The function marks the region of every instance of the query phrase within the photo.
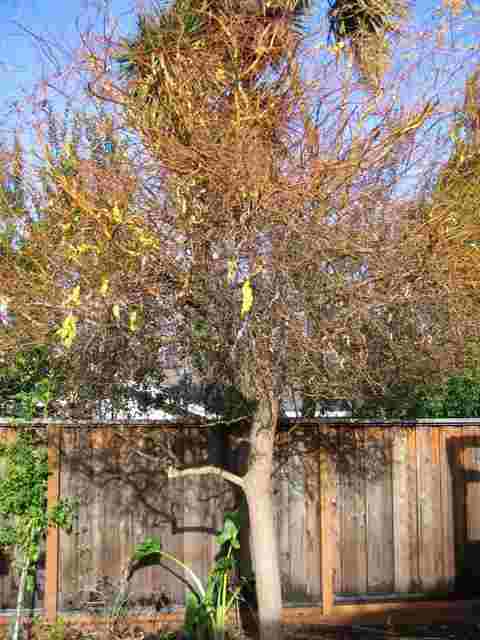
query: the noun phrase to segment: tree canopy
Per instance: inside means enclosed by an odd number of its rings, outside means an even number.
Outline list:
[[[405,14],[403,2],[334,2],[330,6],[331,35],[337,42],[331,55],[316,59],[297,21],[306,4],[290,0],[270,2],[198,2],[178,0],[166,8],[139,17],[137,35],[117,42],[97,40],[83,56],[89,106],[88,124],[108,146],[93,149],[87,124],[58,145],[54,138],[55,118],[48,114],[46,139],[39,179],[29,185],[34,211],[20,218],[21,240],[11,240],[0,259],[0,278],[8,319],[1,327],[0,344],[5,352],[42,344],[69,367],[63,384],[75,390],[89,385],[97,398],[109,397],[116,385],[157,384],[170,374],[161,354],[174,344],[176,364],[189,372],[202,393],[208,389],[223,393],[222,402],[211,403],[225,419],[227,401],[234,399],[235,411],[229,406],[230,429],[239,424],[250,447],[243,475],[220,464],[191,469],[174,463],[162,471],[171,478],[192,474],[216,474],[244,491],[250,517],[263,638],[278,637],[281,599],[273,520],[271,483],[281,400],[288,394],[300,399],[383,398],[394,388],[411,388],[459,370],[465,336],[478,336],[476,316],[465,313],[476,303],[463,284],[453,296],[458,274],[452,272],[448,237],[436,243],[434,223],[449,191],[450,168],[419,195],[402,191],[404,178],[419,168],[419,138],[438,121],[438,101],[421,97],[407,107],[391,77],[383,86],[378,54]],[[343,79],[335,58],[344,48],[352,51],[362,83],[355,83],[349,65]],[[11,171],[14,155],[4,158],[5,172]]]

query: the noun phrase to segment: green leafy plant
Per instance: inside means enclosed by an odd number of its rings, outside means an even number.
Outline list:
[[[46,345],[37,345],[28,349],[18,350],[13,359],[0,362],[0,405],[2,414],[24,420],[44,414],[44,409],[53,399],[59,395],[63,380],[63,373],[60,367],[52,364],[51,355]]]
[[[234,552],[240,548],[238,537],[239,533],[240,521],[238,513],[227,513],[222,531],[218,534],[216,539],[221,548],[220,552],[217,556],[215,565],[209,575],[206,593],[206,602],[211,620],[215,638],[223,638],[228,614],[240,595],[241,586],[237,586],[234,590],[230,589],[230,578],[234,573],[236,566]]]
[[[188,585],[195,595],[204,598],[205,592],[201,581],[190,568],[173,555],[167,552],[162,548],[161,541],[157,538],[147,538],[144,542],[137,546],[133,558],[129,571],[129,579],[137,569],[157,564],[163,560],[169,560],[184,570],[187,576]]]
[[[185,573],[186,577],[185,581],[190,590],[186,599],[186,611],[184,629],[188,640],[224,640],[228,615],[240,597],[241,585],[231,588],[231,577],[236,567],[236,562],[234,552],[238,550],[240,546],[238,537],[240,524],[238,513],[226,513],[223,527],[215,539],[220,546],[220,551],[217,555],[215,564],[209,574],[206,587],[190,568],[173,555],[163,550],[160,539],[154,538],[149,538],[135,548],[135,552],[127,570],[128,581],[136,570],[141,568],[161,563],[165,560],[169,560],[181,568]],[[176,572],[169,569],[177,577],[182,579]],[[125,593],[120,593],[119,597],[123,600]]]
[[[16,565],[20,576],[15,623],[12,634],[13,640],[17,640],[20,632],[20,617],[26,592],[34,592],[36,568],[47,531],[50,526],[57,526],[68,532],[71,531],[76,505],[74,500],[62,500],[52,507],[48,508],[47,497],[48,478],[50,474],[47,449],[32,429],[18,425],[15,440],[0,442],[0,459],[4,464],[2,481],[0,485],[0,515],[4,523],[0,528],[0,549],[15,550]],[[42,399],[45,411],[47,410],[49,389],[42,388],[29,394],[22,394],[23,419],[30,419],[36,409],[38,397]]]
[[[158,640],[176,640],[178,636],[177,636],[176,632],[172,631],[160,631],[158,636]]]

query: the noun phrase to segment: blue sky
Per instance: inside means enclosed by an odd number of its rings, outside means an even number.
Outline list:
[[[0,99],[13,98],[20,89],[30,86],[41,74],[38,50],[32,39],[21,27],[25,27],[35,33],[44,35],[50,42],[60,42],[69,47],[74,47],[79,43],[76,22],[79,18],[83,25],[95,15],[95,5],[109,3],[111,14],[120,21],[123,29],[133,29],[136,0],[0,0],[0,79]],[[434,13],[442,4],[442,0],[418,0],[412,3],[414,16],[426,23],[430,22]],[[316,20],[323,19],[327,6],[327,0],[314,0]]]
[[[42,70],[39,60],[38,48],[31,37],[20,27],[25,27],[35,33],[44,35],[50,42],[60,42],[71,48],[78,44],[78,33],[75,20],[80,19],[84,25],[89,17],[95,16],[95,4],[109,2],[112,15],[121,20],[121,24],[124,29],[132,28],[136,0],[81,0],[0,0],[0,80],[0,100],[13,99],[20,90],[30,88],[35,80],[41,76]],[[433,11],[441,5],[442,0],[417,0],[414,4],[415,14],[428,21],[432,15]],[[327,4],[327,0],[315,0],[318,16],[323,17]]]
[[[56,43],[65,49],[64,55],[79,46],[78,20],[83,28],[98,15],[95,5],[109,0],[32,0],[0,0],[0,114],[4,113],[12,103],[30,93],[35,83],[51,72],[53,67],[45,62],[46,47],[38,43],[27,31],[40,35],[49,43]],[[134,29],[136,0],[110,0],[111,14],[115,19],[120,21],[123,32]],[[62,54],[54,47],[50,50],[62,60]],[[43,47],[43,57],[38,50]]]

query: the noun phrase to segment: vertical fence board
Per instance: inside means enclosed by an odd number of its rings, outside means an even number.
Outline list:
[[[120,575],[122,560],[120,556],[120,525],[122,517],[120,505],[120,497],[124,489],[123,482],[117,475],[117,468],[119,463],[118,454],[112,427],[103,427],[103,445],[101,453],[102,465],[109,470],[102,484],[103,522],[103,538],[102,543],[104,547],[103,564],[103,573],[115,589]]]
[[[217,522],[214,516],[214,508],[215,499],[213,497],[220,487],[216,483],[216,478],[212,477],[203,477],[199,479],[199,492],[200,502],[198,506],[199,519],[197,525],[207,527],[210,531],[198,534],[201,540],[202,556],[202,580],[206,582],[216,554],[217,546],[215,542],[215,533]]]
[[[149,482],[142,465],[137,471],[137,476],[130,486],[131,497],[134,502],[129,505],[128,527],[131,538],[130,544],[133,549],[150,537],[153,537],[154,533],[151,510],[149,506],[152,500],[151,496],[152,490],[155,486],[156,473],[151,474]],[[143,604],[146,598],[151,595],[154,584],[153,575],[154,567],[148,567],[136,572],[132,579],[131,592],[131,598],[135,603]],[[138,441],[137,446],[141,453],[145,447],[146,437],[146,428],[138,429],[137,437]],[[168,539],[161,536],[161,543],[166,550],[170,551]],[[135,453],[135,462],[140,465],[142,459]]]
[[[44,606],[47,620],[51,622],[56,620],[58,607],[59,577],[59,531],[57,527],[49,527],[47,532],[46,551],[46,570]],[[61,462],[60,443],[61,441],[59,427],[53,424],[48,426],[47,431],[48,455],[48,466],[50,471],[50,475],[48,479],[47,496],[47,506],[50,511],[58,502],[60,494],[60,466]]]
[[[334,554],[333,567],[334,565],[334,593],[339,594],[343,592],[343,564],[342,559],[343,537],[342,529],[343,517],[343,503],[342,499],[343,491],[343,484],[342,475],[339,470],[338,466],[332,459],[332,466],[328,471],[333,475],[334,487],[332,490],[335,510],[334,509],[335,531],[335,545],[333,550]],[[339,447],[341,442],[341,436],[338,430],[335,434],[335,442]]]
[[[151,593],[153,586],[153,568],[152,566],[141,569],[136,575],[136,592],[140,598],[145,598]],[[136,523],[135,532],[135,546],[139,545],[150,536],[151,526],[151,515],[148,509],[143,507],[138,516],[139,523]],[[165,549],[168,549],[168,540],[162,540]]]
[[[63,531],[60,532],[59,575],[59,608],[62,610],[69,607],[65,601],[66,594],[73,594],[79,591],[77,583],[78,575],[78,556],[77,549],[79,540],[78,517],[76,517],[74,523],[72,532],[70,535]],[[71,468],[70,460],[76,445],[77,434],[72,428],[67,428],[62,431],[62,441],[61,445],[62,457],[62,463],[60,481],[60,492],[62,498],[72,497],[77,495],[75,479],[77,479]]]
[[[465,450],[466,455],[465,464],[467,475],[466,489],[467,525],[467,533],[468,541],[473,542],[480,541],[480,443],[480,435],[474,429],[469,429],[465,439],[466,443]]]
[[[407,440],[408,454],[408,483],[409,489],[408,512],[408,518],[410,542],[410,573],[411,579],[410,588],[412,592],[419,592],[421,589],[420,580],[419,557],[420,542],[419,537],[419,504],[418,481],[418,472],[417,468],[418,464],[417,447],[417,427],[408,430]]]
[[[80,436],[79,430],[68,426],[63,430],[62,451],[62,462],[60,486],[62,498],[75,498],[79,500],[79,507],[75,519],[72,533],[68,535],[64,532],[60,532],[60,551],[59,602],[59,607],[61,611],[71,609],[74,602],[79,607],[79,577],[82,571],[81,564],[82,560],[81,551],[84,541],[83,520],[85,516],[85,510],[82,503],[82,493],[80,489],[82,476],[75,467],[73,459],[80,446],[79,440]]]
[[[177,500],[180,504],[177,514],[177,524],[180,529],[185,525],[184,517],[184,512],[183,503],[185,491],[185,480],[181,478],[177,478],[171,483],[175,492],[178,497]],[[185,547],[185,536],[181,533],[174,534],[170,532],[170,540],[172,549],[175,556],[183,562],[186,562]],[[169,587],[175,602],[185,602],[185,590],[178,580],[174,580],[174,584],[170,579]]]
[[[216,541],[216,532],[223,526],[223,510],[221,500],[217,497],[221,491],[228,489],[228,484],[220,479],[215,477],[206,477],[204,480],[204,487],[205,491],[204,496],[204,506],[205,520],[211,530],[207,538],[207,543],[205,547],[206,579],[215,561],[215,557],[219,550],[219,546]]]
[[[418,481],[419,507],[419,521],[420,525],[419,538],[420,542],[419,563],[419,568],[422,590],[426,593],[432,593],[438,591],[441,586],[439,576],[442,572],[442,523],[440,477],[439,465],[436,460],[435,440],[432,436],[433,427],[420,427],[417,431]]]
[[[321,582],[323,614],[328,615],[332,611],[335,599],[337,558],[338,527],[337,512],[336,508],[338,499],[337,490],[337,476],[333,459],[329,451],[321,450],[319,455],[320,489],[320,515],[321,537]],[[328,427],[321,426],[321,432],[328,435]]]
[[[391,437],[384,430],[376,427],[366,429],[365,465],[367,466],[366,491],[367,517],[367,592],[372,593],[380,592],[391,593],[394,587],[393,510],[392,497],[391,452]]]
[[[78,433],[78,449],[76,453],[78,465],[76,468],[78,480],[78,485],[82,507],[79,522],[82,544],[80,560],[80,572],[78,578],[78,584],[82,602],[90,599],[90,591],[96,587],[96,576],[99,569],[98,560],[98,553],[95,555],[95,545],[97,540],[95,530],[95,523],[96,493],[94,481],[94,451],[91,439],[91,430],[80,427]]]
[[[134,549],[132,519],[133,516],[131,506],[134,501],[134,493],[132,487],[126,482],[120,487],[116,487],[116,495],[115,504],[117,509],[119,521],[118,526],[118,537],[119,541],[118,558],[118,570],[123,571],[127,563],[132,556]],[[130,467],[131,463],[129,459],[129,437],[128,430],[121,427],[120,432],[121,439],[118,442],[117,460],[122,469],[129,475]]]
[[[450,467],[448,452],[448,431],[445,429],[440,429],[439,454],[439,460],[441,476],[442,523],[442,548],[444,575],[443,576],[443,586],[446,592],[453,592],[455,588],[455,577],[456,573],[455,562],[455,535],[454,524],[455,520],[454,505],[454,490],[453,473]]]
[[[480,594],[480,570],[478,560],[480,549],[480,511],[479,507],[480,499],[480,433],[477,428],[471,426],[463,428],[463,451],[465,506],[465,524],[466,534],[465,538],[464,561],[462,571],[463,592],[476,595]]]
[[[274,524],[278,550],[282,593],[282,599],[285,599],[284,588],[284,573],[282,564],[281,541],[283,515],[282,494],[281,495],[282,470],[279,470],[279,472],[274,479],[273,500]]]
[[[224,503],[225,495],[222,499],[222,493],[229,489],[229,485],[218,478],[213,477],[204,479],[206,492],[205,499],[207,499],[204,505],[206,521],[213,532],[207,536],[206,554],[207,576],[215,562],[215,558],[219,550],[219,546],[216,541],[216,531],[220,530],[223,525],[224,515],[226,509]]]
[[[208,574],[208,561],[207,554],[208,544],[206,544],[208,534],[194,531],[186,531],[209,526],[205,505],[202,500],[205,493],[205,483],[203,479],[198,477],[193,476],[185,478],[184,483],[184,526],[186,530],[183,536],[184,554],[184,562],[204,583]],[[195,462],[194,458],[194,454],[189,446],[186,452],[186,463],[191,464]],[[193,442],[195,438],[195,431],[189,428],[188,433],[189,440]]]
[[[305,491],[303,471],[303,462],[296,454],[289,475],[289,508],[288,512],[289,532],[289,557],[290,561],[289,574],[289,585],[287,594],[287,598],[292,601],[301,602],[305,597],[305,559],[304,546],[305,524]]]
[[[104,451],[104,431],[102,427],[96,427],[91,434],[91,444],[93,456],[94,467],[93,478],[93,498],[91,527],[93,572],[91,585],[99,589],[98,595],[101,599],[103,590],[102,585],[104,577],[106,577],[105,566],[106,556],[108,553],[108,533],[105,529],[105,501],[104,496],[105,492],[102,486],[103,480],[101,472],[101,461]]]
[[[462,436],[454,440],[455,460],[455,541],[457,573],[457,586],[460,591],[465,590],[465,574],[468,570],[467,563],[467,555],[466,550],[468,542],[468,524],[466,479],[469,460],[468,453],[464,445],[464,441],[466,430],[462,430]]]
[[[348,594],[364,594],[367,590],[367,551],[366,518],[365,470],[363,466],[363,457],[364,435],[361,429],[353,430],[349,429],[347,434],[343,434],[341,446],[351,447],[354,462],[349,471],[343,478],[341,499],[342,503],[342,544],[341,548],[342,564],[342,592]]]
[[[411,539],[409,523],[409,507],[410,493],[408,467],[408,434],[406,429],[399,428],[394,434],[393,440],[392,463],[393,516],[394,552],[395,578],[394,591],[398,593],[408,593],[411,588],[412,581],[410,559],[410,551]]]
[[[464,564],[466,536],[466,512],[464,450],[463,443],[463,428],[458,427],[455,432],[450,434],[447,442],[449,463],[452,475],[453,489],[454,534],[455,540],[455,563],[456,572],[455,589],[460,587],[459,580]]]
[[[320,499],[319,482],[320,478],[319,457],[317,452],[309,455],[306,461],[305,471],[306,475],[305,480],[305,534],[304,538],[305,542],[306,592],[307,598],[312,601],[319,601],[321,597],[321,563],[320,530],[321,525],[320,518]]]
[[[430,492],[431,488],[431,478],[424,477],[431,472],[431,443],[430,428],[422,427],[417,430],[417,466],[418,488],[419,554],[419,571],[422,588],[422,590],[430,590],[434,587],[435,581],[434,553],[432,535],[432,520],[433,516]]]
[[[465,484],[464,488],[465,496],[465,543],[469,543],[474,538],[476,519],[474,514],[475,496],[474,486],[469,477],[474,465],[474,458],[471,447],[466,444],[465,440],[467,440],[469,433],[465,438],[463,445],[463,464],[465,471]]]
[[[282,595],[283,599],[287,598],[288,587],[290,579],[290,558],[289,535],[289,487],[288,476],[283,472],[278,480],[277,507],[280,565],[282,584]]]
[[[182,529],[185,524],[185,480],[181,478],[168,480],[167,491],[162,493],[155,486],[156,497],[152,494],[149,499],[162,511],[170,511],[174,505],[173,511],[179,531],[172,529],[171,524],[164,520],[161,529],[161,537],[166,549],[182,562],[186,562],[185,549],[185,539]],[[169,595],[173,602],[180,603],[185,603],[185,587],[180,581],[166,571],[162,569],[160,585]],[[180,460],[185,460],[186,446],[183,440],[176,447],[176,453]],[[161,438],[162,434],[158,433],[156,437]],[[186,435],[189,431],[185,430]]]
[[[431,483],[430,494],[432,514],[431,515],[431,525],[432,531],[431,536],[433,543],[433,558],[432,585],[433,592],[440,593],[445,592],[446,588],[445,579],[445,556],[443,552],[443,547],[444,533],[443,528],[444,522],[443,513],[442,490],[442,471],[440,459],[440,429],[436,426],[431,428],[430,433],[431,459]]]
[[[154,565],[149,568],[148,575],[148,590],[144,590],[144,596],[147,601],[155,597],[155,594],[161,590],[162,586],[174,588],[175,578],[158,565]],[[148,509],[144,509],[144,516],[145,537],[152,538],[160,538],[163,547],[166,551],[171,552],[171,536],[168,528],[164,529],[160,524],[154,514]],[[143,578],[140,574],[139,579]]]

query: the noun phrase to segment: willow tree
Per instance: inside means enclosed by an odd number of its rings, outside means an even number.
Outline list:
[[[447,349],[448,341],[429,323],[419,323],[418,306],[443,304],[430,285],[431,277],[420,250],[423,230],[417,229],[393,197],[397,177],[407,169],[415,133],[433,113],[429,103],[399,117],[394,94],[380,103],[370,95],[358,102],[348,123],[344,119],[345,96],[338,108],[329,101],[331,66],[313,82],[304,79],[305,45],[297,26],[298,4],[293,0],[276,0],[267,4],[178,0],[169,9],[142,18],[138,37],[119,44],[113,53],[121,68],[105,64],[104,57],[112,55],[112,43],[88,52],[89,95],[113,106],[113,130],[128,132],[126,150],[102,167],[68,147],[62,151],[72,170],[59,169],[48,153],[45,160],[51,185],[34,221],[26,230],[26,245],[0,260],[0,280],[13,321],[0,334],[4,349],[40,338],[68,354],[76,374],[87,377],[111,361],[110,336],[122,337],[111,375],[120,380],[141,380],[144,347],[156,356],[172,339],[197,380],[236,390],[249,430],[242,435],[250,450],[243,474],[215,464],[191,468],[172,465],[165,471],[170,478],[212,474],[243,490],[248,505],[262,639],[280,638],[281,584],[272,505],[272,478],[280,404],[287,390],[324,398],[354,397],[381,390],[392,376],[416,377]]]

